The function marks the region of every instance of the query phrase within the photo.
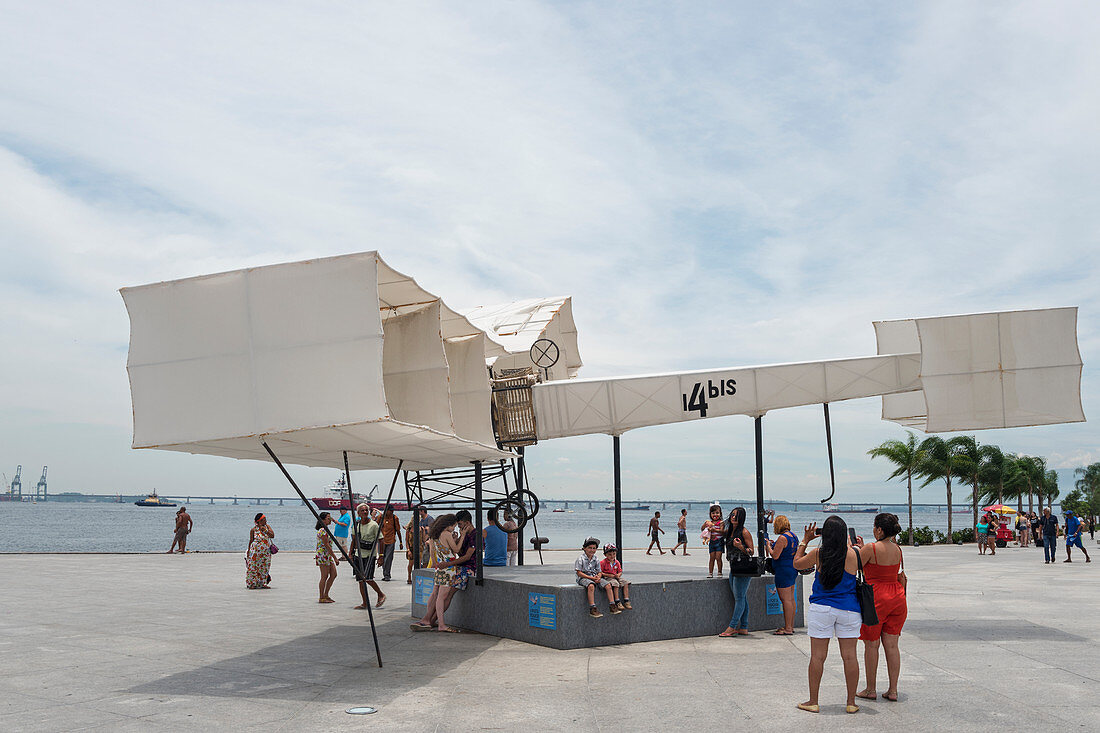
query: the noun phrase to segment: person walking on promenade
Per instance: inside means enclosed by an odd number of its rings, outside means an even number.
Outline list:
[[[907,606],[905,592],[907,582],[902,551],[895,538],[901,530],[897,516],[890,513],[880,513],[875,517],[873,530],[874,542],[862,545],[859,549],[866,581],[874,587],[875,607],[879,623],[874,626],[861,625],[860,638],[864,643],[864,659],[866,687],[855,696],[875,700],[880,643],[886,657],[889,685],[881,698],[893,702],[898,702],[897,688],[901,664],[899,638],[907,616]]]
[[[1042,537],[1041,518],[1036,512],[1030,512],[1030,523],[1032,535],[1032,543],[1037,547],[1042,547]]]
[[[378,563],[383,569],[383,581],[390,581],[395,545],[400,543],[401,549],[404,549],[403,540],[400,535],[402,527],[400,522],[394,513],[393,504],[386,504],[380,523],[381,538],[381,550],[379,554]]]
[[[510,512],[506,508],[504,516],[505,520],[502,525],[507,532],[507,566],[516,566],[518,561],[519,539],[518,526]]]
[[[658,510],[651,519],[649,525],[649,532],[651,539],[649,546],[645,554],[650,555],[652,549],[655,543],[661,555],[665,554],[660,544],[659,534],[666,532],[660,526],[659,520],[660,518],[660,513]]]
[[[1017,533],[1017,540],[1020,547],[1027,547],[1027,540],[1030,534],[1029,520],[1026,513],[1020,513],[1017,517],[1015,528]]]
[[[375,607],[381,609],[386,599],[386,594],[382,592],[374,578],[377,565],[376,554],[380,529],[372,514],[368,504],[362,503],[357,506],[356,510],[359,520],[352,538],[352,553],[358,568],[362,576],[359,582],[362,603],[354,608],[361,610],[367,609],[369,604],[367,589],[368,584],[375,592],[377,597]]]
[[[709,538],[708,543],[708,577],[723,576],[723,556],[725,549],[722,511],[720,505],[714,504],[709,508],[709,519],[701,526],[701,531],[708,534]]]
[[[1049,564],[1056,561],[1057,547],[1057,538],[1059,531],[1059,524],[1056,516],[1053,516],[1049,507],[1043,508],[1043,516],[1040,523],[1042,529],[1045,564]]]
[[[1090,539],[1094,539],[1095,526],[1096,522],[1096,516],[1090,515],[1088,519],[1088,526],[1090,535]]]
[[[718,637],[727,638],[737,635],[748,635],[748,602],[747,593],[751,580],[755,573],[750,574],[745,571],[746,566],[752,563],[754,552],[752,534],[745,526],[746,510],[742,507],[737,507],[731,511],[725,527],[725,545],[729,554],[729,582],[735,603],[732,618],[726,630],[720,633]]]
[[[454,591],[453,583],[455,575],[456,556],[458,547],[453,531],[458,521],[455,514],[444,514],[434,520],[428,531],[429,543],[432,560],[432,565],[435,569],[433,589],[426,603],[426,614],[417,622],[409,626],[414,631],[431,631],[434,622],[440,632],[457,633],[457,630],[448,628],[444,620],[444,615]]]
[[[269,589],[272,539],[275,535],[274,531],[267,522],[264,513],[257,513],[254,518],[254,527],[250,530],[249,545],[246,554],[246,589]]]
[[[353,523],[350,511],[342,508],[340,516],[334,519],[334,525],[332,528],[332,534],[346,554],[349,550],[349,542],[350,530]]]
[[[316,540],[315,561],[320,571],[319,590],[319,603],[334,603],[329,594],[331,587],[337,576],[337,566],[339,562],[334,553],[331,540],[328,532],[325,528],[335,521],[328,512],[321,512],[315,526],[316,532]]]
[[[797,573],[792,563],[798,542],[797,538],[791,531],[789,519],[784,515],[776,515],[772,521],[773,527],[777,535],[776,539],[768,542],[768,548],[773,561],[776,591],[782,605],[784,620],[784,626],[772,633],[776,635],[793,635],[794,631],[795,602],[794,593],[796,585]]]
[[[1067,559],[1062,562],[1068,563],[1072,562],[1072,547],[1076,546],[1083,552],[1086,558],[1086,563],[1090,563],[1091,559],[1083,544],[1081,536],[1083,525],[1080,519],[1071,511],[1067,510],[1064,514],[1065,518],[1065,532]]]
[[[687,509],[682,509],[681,514],[677,521],[677,544],[672,548],[671,553],[675,556],[677,548],[683,545],[683,556],[688,556],[688,544],[686,527],[687,525]]]
[[[821,529],[821,545],[807,552],[807,544],[816,537],[816,522],[806,526],[803,539],[797,549],[793,564],[796,570],[817,568],[807,610],[807,627],[811,645],[811,654],[808,667],[809,701],[796,705],[799,709],[813,713],[819,713],[818,695],[830,639],[835,635],[838,641],[842,658],[847,695],[846,713],[858,713],[860,708],[855,704],[855,695],[858,684],[859,670],[856,648],[861,626],[861,614],[856,592],[857,573],[859,569],[859,556],[857,550],[851,547],[846,524],[841,517],[834,515],[826,519]]]

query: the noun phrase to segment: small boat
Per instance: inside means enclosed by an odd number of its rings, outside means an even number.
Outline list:
[[[552,510],[552,513],[565,513],[566,511],[565,509],[561,508],[557,508]]]
[[[154,489],[147,497],[147,498],[134,502],[135,505],[145,507],[173,507],[177,506],[176,503],[170,502],[160,498]]]
[[[647,511],[650,509],[650,505],[642,505],[630,506],[624,505],[620,508],[623,510],[638,510]],[[605,509],[610,510],[614,510],[614,504],[610,504],[605,507]]]
[[[824,513],[832,513],[836,514],[843,513],[875,513],[879,512],[879,507],[857,507],[849,506],[845,508],[838,504],[834,503],[825,505],[820,511]]]

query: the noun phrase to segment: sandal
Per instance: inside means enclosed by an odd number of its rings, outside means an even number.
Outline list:
[[[719,639],[720,638],[732,638],[736,636],[736,632],[732,633],[727,633],[723,632],[718,634]]]
[[[433,628],[432,626],[420,623],[410,624],[410,629],[415,632],[429,631]]]
[[[877,693],[873,692],[862,691],[856,693],[855,697],[863,699],[874,700],[878,697]]]
[[[860,710],[859,706],[855,705],[847,705],[844,711],[848,714],[854,714],[859,712]]]
[[[437,629],[438,632],[447,633],[456,633],[454,634],[463,633],[458,629],[450,627],[443,629]]]
[[[387,599],[387,596],[383,596],[381,599],[376,602],[375,607],[376,609],[381,608]]]
[[[802,703],[795,705],[798,709],[812,713],[819,713],[820,709],[818,704]]]
[[[896,691],[893,697],[889,697],[889,693],[883,693],[880,697],[885,700],[892,702],[898,702],[898,697]]]

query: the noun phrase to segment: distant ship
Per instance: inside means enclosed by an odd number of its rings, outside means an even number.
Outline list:
[[[324,489],[326,495],[319,497],[315,497],[311,500],[319,509],[326,510],[349,509],[348,490],[345,478],[341,474],[334,483]],[[372,509],[384,509],[386,501],[376,501],[371,497],[378,487],[377,484],[369,495],[353,494],[355,504],[367,503]],[[391,501],[395,511],[409,511],[408,502]]]
[[[624,505],[620,508],[623,510],[640,510],[647,511],[650,509],[650,505],[646,505],[628,506]],[[614,510],[615,507],[614,504],[609,504],[604,509],[610,510]]]
[[[177,506],[176,504],[159,498],[155,490],[153,490],[147,497],[147,498],[134,502],[135,505],[145,507],[173,507]]]
[[[838,504],[834,503],[825,505],[820,511],[824,513],[875,513],[879,512],[879,507],[856,507],[850,506],[846,507],[842,507]]]

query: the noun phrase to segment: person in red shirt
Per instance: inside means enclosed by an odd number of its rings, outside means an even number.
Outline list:
[[[629,597],[629,582],[624,580],[621,563],[617,559],[617,549],[614,544],[608,543],[603,547],[604,558],[600,563],[601,576],[611,587],[615,596],[615,604],[621,609],[633,609]]]

